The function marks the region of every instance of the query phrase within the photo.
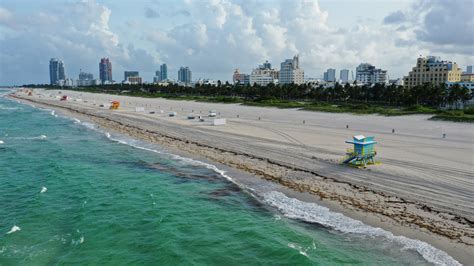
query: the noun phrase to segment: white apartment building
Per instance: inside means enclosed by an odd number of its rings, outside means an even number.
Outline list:
[[[262,86],[266,86],[271,83],[277,83],[277,80],[270,76],[262,74],[256,74],[252,73],[250,76],[250,85],[253,86],[256,84]]]
[[[387,71],[385,70],[374,68],[376,67],[372,65],[367,63],[361,63],[356,69],[356,80],[358,84],[368,85],[371,84],[383,84],[387,83]]]
[[[304,70],[299,68],[299,57],[300,56],[296,55],[291,59],[287,59],[283,62],[281,63],[281,67],[279,75],[279,83],[282,84],[303,84],[304,82]]]

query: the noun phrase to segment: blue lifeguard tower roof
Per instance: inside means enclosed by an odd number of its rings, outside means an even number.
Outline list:
[[[363,135],[355,135],[357,136],[353,136],[353,140],[351,141],[346,141],[346,143],[358,145],[366,145],[375,144],[378,142],[374,141],[374,136],[366,137]]]

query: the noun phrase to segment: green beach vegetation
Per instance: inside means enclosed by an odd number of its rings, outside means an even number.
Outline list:
[[[327,87],[304,84],[300,85],[293,84],[260,86],[256,84],[253,86],[218,82],[218,86],[196,84],[195,87],[183,86],[176,84],[163,85],[151,84],[132,85],[126,84],[119,84],[72,88],[66,88],[88,92],[116,94],[140,97],[154,98],[158,97],[179,100],[191,100],[207,102],[232,103],[238,103],[251,106],[258,106],[284,108],[298,108],[304,110],[326,112],[363,114],[377,114],[389,116],[419,114],[433,114],[432,120],[445,120],[459,122],[474,122],[474,114],[473,107],[465,107],[467,102],[473,98],[469,90],[456,84],[447,90],[445,84],[435,85],[427,83],[409,89],[402,86],[379,84],[358,86],[344,85],[337,83],[332,87]],[[42,85],[25,85],[25,87],[36,87],[58,89],[58,86]]]

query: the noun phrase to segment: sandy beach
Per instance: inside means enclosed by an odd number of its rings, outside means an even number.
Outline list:
[[[252,107],[233,104],[221,104],[141,98],[69,91],[35,90],[31,97],[20,91],[15,97],[66,112],[70,115],[85,117],[95,123],[110,130],[155,143],[171,150],[198,158],[275,183],[290,196],[306,201],[313,201],[368,224],[384,228],[394,233],[422,240],[447,252],[467,266],[474,251],[474,136],[474,124],[458,123],[427,120],[429,116],[419,115],[392,117],[311,112],[287,109]],[[377,160],[381,164],[365,169],[357,169],[341,165],[346,149],[352,147],[344,142],[359,134],[376,137],[377,142]],[[212,126],[207,115],[209,110],[217,110],[218,117],[226,119],[226,125]],[[107,104],[114,99],[121,102],[120,110],[109,110],[100,104]],[[205,122],[187,119],[188,114],[203,115]],[[58,100],[61,95],[67,95],[71,98],[66,101]],[[144,107],[144,112],[137,112],[135,107]],[[169,112],[177,112],[175,117],[168,117]]]

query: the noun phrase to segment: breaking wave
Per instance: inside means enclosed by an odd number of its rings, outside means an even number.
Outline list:
[[[0,110],[18,110],[22,108],[19,107],[8,107],[4,105],[1,105],[0,103]]]
[[[5,234],[9,234],[19,231],[21,231],[21,228],[19,226],[15,225]]]
[[[380,228],[373,227],[339,213],[331,212],[328,208],[312,203],[304,202],[294,198],[290,198],[278,191],[272,191],[263,194],[263,201],[271,206],[276,208],[288,218],[300,220],[307,222],[319,224],[344,233],[350,233],[364,235],[374,237],[381,237],[397,243],[401,245],[406,249],[415,250],[427,261],[437,265],[462,265],[445,252],[436,248],[425,242],[408,238],[403,236],[396,236],[391,233]]]
[[[130,138],[113,136],[108,132],[101,131],[98,127],[91,123],[85,122],[80,123],[88,128],[101,132],[110,140],[119,143],[130,146],[135,148],[169,156],[173,159],[183,162],[190,165],[201,166],[216,172],[227,180],[235,184],[241,188],[251,196],[262,202],[279,210],[284,216],[289,218],[322,225],[340,232],[376,237],[380,237],[392,242],[398,243],[405,249],[414,250],[420,254],[425,260],[436,265],[461,265],[460,263],[443,251],[436,248],[425,242],[408,238],[403,236],[395,236],[390,232],[380,228],[373,227],[339,213],[331,212],[328,208],[312,203],[304,202],[294,198],[290,198],[281,192],[275,191],[266,192],[261,195],[255,195],[255,190],[237,182],[225,173],[227,172],[211,164],[173,154],[150,147],[138,140]],[[301,255],[307,256],[306,251],[293,243],[289,243],[288,246],[299,251]]]
[[[47,138],[47,136],[45,135],[39,135],[41,136],[25,137],[12,137],[8,139],[21,140],[46,140]]]

